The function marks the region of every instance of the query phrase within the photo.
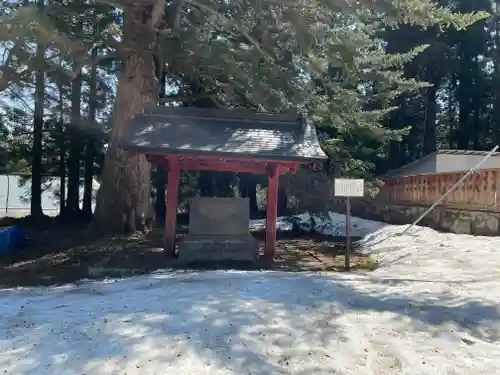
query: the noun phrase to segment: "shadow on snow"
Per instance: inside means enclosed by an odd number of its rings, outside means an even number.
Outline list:
[[[160,362],[165,371],[175,370],[177,361],[192,355],[209,367],[226,368],[242,374],[259,374],[290,373],[289,364],[294,363],[292,374],[308,375],[343,372],[333,366],[335,354],[331,352],[332,346],[354,356],[359,343],[339,321],[347,313],[392,313],[391,321],[410,318],[414,330],[434,332],[442,325],[451,324],[468,331],[477,338],[489,342],[500,341],[500,313],[497,305],[448,293],[416,293],[404,294],[393,286],[413,280],[346,278],[341,276],[256,272],[242,274],[213,272],[191,273],[180,272],[129,279],[107,284],[90,283],[75,287],[66,287],[44,292],[34,288],[21,293],[5,291],[0,293],[3,302],[0,341],[0,348],[4,347],[0,360],[0,369],[16,363],[16,374],[44,371],[41,366],[50,367],[51,371],[68,373],[68,366],[90,373],[103,373],[101,360],[112,357],[121,358],[130,365],[131,360],[140,368],[143,364]],[[360,290],[366,282],[377,290]],[[310,361],[321,357],[325,361]],[[114,372],[124,369],[118,365]],[[47,311],[38,310],[43,305]]]

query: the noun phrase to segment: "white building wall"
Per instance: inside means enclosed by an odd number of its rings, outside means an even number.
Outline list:
[[[484,159],[484,155],[473,155],[441,154],[437,154],[437,173],[458,172],[468,171],[470,169],[476,166]],[[496,168],[500,169],[500,156],[492,156],[483,163],[480,168],[483,169],[492,169]]]
[[[30,183],[29,179],[22,187],[21,185],[22,177],[15,175],[0,175],[0,217],[20,217],[29,215],[30,211]],[[53,178],[44,183],[42,195],[42,209],[45,215],[50,216],[57,216],[59,213],[59,200],[55,193],[60,187],[58,178]],[[94,182],[94,199],[99,185],[95,180]],[[80,190],[80,207],[82,207],[83,187]],[[93,203],[93,210],[96,203]]]

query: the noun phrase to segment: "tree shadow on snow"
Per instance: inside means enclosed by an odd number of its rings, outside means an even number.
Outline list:
[[[492,342],[500,340],[499,330],[500,316],[498,306],[449,294],[402,294],[387,284],[375,291],[360,290],[354,286],[358,280],[347,281],[336,276],[296,275],[285,273],[230,273],[208,272],[196,273],[178,273],[129,279],[110,284],[87,284],[53,293],[0,295],[9,305],[0,324],[0,332],[6,332],[7,340],[0,334],[0,347],[3,351],[0,361],[0,370],[15,362],[17,374],[48,371],[68,373],[68,369],[90,374],[118,373],[132,370],[141,373],[141,368],[160,362],[162,371],[168,374],[194,358],[206,368],[225,368],[239,374],[265,375],[280,373],[311,375],[331,373],[343,374],[338,358],[357,356],[362,363],[358,339],[339,320],[347,313],[394,313],[394,320],[410,317],[415,330],[434,332],[442,325],[450,323],[469,331],[480,339]],[[115,366],[103,367],[103,360],[117,358]],[[378,280],[370,280],[376,288]],[[9,348],[1,346],[10,343]]]

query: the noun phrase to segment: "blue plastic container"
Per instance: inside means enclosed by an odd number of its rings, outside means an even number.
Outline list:
[[[16,226],[11,226],[5,227],[0,228],[0,254],[7,254],[20,249],[22,247],[24,240],[24,235],[23,231],[20,227]]]

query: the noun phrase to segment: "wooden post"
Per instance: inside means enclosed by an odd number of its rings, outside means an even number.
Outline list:
[[[176,224],[178,201],[178,195],[180,179],[180,170],[179,161],[176,157],[169,160],[168,167],[168,179],[166,195],[166,212],[164,234],[164,248],[165,254],[169,257],[174,256],[175,246]]]
[[[335,196],[345,197],[346,211],[346,226],[345,231],[346,235],[345,258],[345,270],[348,271],[350,270],[350,259],[351,237],[351,212],[350,197],[364,197],[364,179],[354,179],[336,178],[334,181]]]
[[[268,174],[267,209],[266,212],[266,235],[265,250],[264,254],[266,258],[273,259],[276,248],[276,229],[278,196],[279,176],[279,166],[274,164],[269,165]]]

